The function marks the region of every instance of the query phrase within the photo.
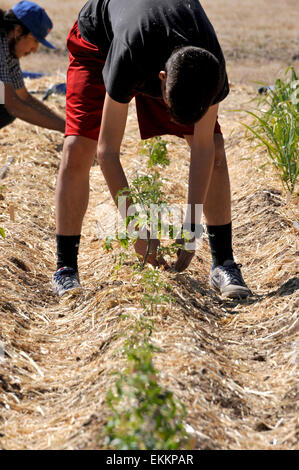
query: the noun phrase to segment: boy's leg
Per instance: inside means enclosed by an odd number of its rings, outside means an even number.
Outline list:
[[[100,127],[102,111],[105,93],[105,89],[100,72],[104,65],[105,59],[104,55],[100,53],[97,47],[84,41],[79,32],[76,22],[69,34],[67,43],[70,54],[70,64],[68,69],[66,107],[66,136],[63,149],[63,155],[58,175],[56,193],[56,211],[57,233],[56,237],[57,249],[57,270],[53,277],[52,283],[54,291],[60,295],[71,289],[79,286],[77,259],[83,219],[88,205],[89,193],[89,172],[95,157],[97,143]]]
[[[231,202],[230,183],[223,137],[221,133],[214,133],[215,153],[215,163],[205,204],[204,205],[204,212],[207,223],[207,229],[209,237],[211,253],[213,262],[213,267],[224,264],[227,260],[233,261],[232,238],[231,209]]]
[[[210,278],[211,285],[219,291],[223,295],[227,297],[246,297],[251,293],[243,279],[240,268],[234,261],[232,246],[231,202],[230,183],[223,138],[222,134],[218,132],[214,134],[215,150],[215,162],[207,197],[203,208],[207,223],[207,229],[213,263]],[[185,136],[189,146],[192,142],[192,136]]]
[[[205,203],[203,209],[207,223],[207,231],[208,231],[213,264],[213,266],[221,265],[228,259],[233,261],[231,221],[231,208],[230,185],[229,176],[224,145],[224,140],[220,128],[218,132],[214,134],[215,152],[215,160],[214,167]],[[193,135],[186,135],[185,138],[191,148]]]
[[[63,154],[58,176],[56,190],[56,217],[57,233],[56,237],[57,255],[57,270],[52,279],[52,286],[55,293],[61,295],[72,289],[80,287],[77,260],[83,219],[88,205],[89,193],[89,171],[94,159],[97,142],[94,140],[79,136],[67,136],[64,143]]]
[[[225,151],[223,135],[219,132],[214,134],[215,152],[215,162],[210,184],[207,195],[206,201],[204,205],[204,212],[208,225],[225,225],[231,222],[231,208],[230,185],[228,170]],[[185,139],[191,148],[193,135],[185,135]]]
[[[97,141],[80,136],[66,136],[64,144],[63,153],[58,176],[56,190],[56,224],[57,234],[62,235],[73,236],[81,234],[82,221],[88,205],[89,191],[89,174],[96,152]]]
[[[230,184],[228,169],[224,145],[223,135],[219,133],[214,133],[215,153],[215,162],[210,184],[204,208],[204,212],[208,225],[225,225],[231,222],[231,207]]]
[[[223,294],[231,296],[247,296],[250,291],[245,284],[238,266],[233,260],[232,241],[230,185],[223,138],[220,127],[218,122],[216,122],[214,134],[215,146],[215,164],[207,197],[204,207],[204,213],[207,220],[207,226],[213,262],[213,268],[211,278],[211,283],[220,290]],[[154,99],[140,94],[136,96],[136,106],[141,138],[146,139],[155,136],[166,134],[170,134],[185,138],[191,147],[193,137],[194,126],[182,126],[170,121],[166,105],[162,99]],[[190,258],[187,263],[189,266]],[[192,252],[189,257],[192,258]]]

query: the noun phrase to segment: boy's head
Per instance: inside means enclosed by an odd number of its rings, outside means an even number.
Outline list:
[[[221,71],[220,64],[216,57],[211,53],[201,48],[191,46],[187,46],[174,51],[168,60],[165,67],[165,71],[160,72],[159,76],[162,82],[162,92],[170,113],[175,122],[186,125],[191,125],[200,120],[212,104],[217,94],[219,85],[221,78]]]
[[[53,26],[52,22],[46,13],[44,9],[35,3],[28,1],[21,1],[15,5],[12,9],[6,11],[0,10],[0,28],[5,30],[8,36],[9,45],[10,51],[14,56],[19,58],[37,51],[40,43],[49,48],[54,48],[54,46],[45,39]]]

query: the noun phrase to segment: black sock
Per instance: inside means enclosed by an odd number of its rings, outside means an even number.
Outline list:
[[[80,240],[81,235],[72,236],[56,235],[57,259],[57,270],[64,266],[75,268],[73,269],[78,270],[77,260]]]
[[[232,223],[227,224],[219,226],[215,226],[207,225],[207,230],[209,238],[210,248],[212,257],[213,267],[218,265],[222,265],[227,259],[233,260],[232,239]]]

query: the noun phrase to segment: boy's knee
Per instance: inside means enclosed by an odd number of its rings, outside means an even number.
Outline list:
[[[90,167],[93,162],[94,156],[94,152],[91,147],[91,145],[89,149],[79,136],[70,136],[65,139],[63,149],[63,154],[61,164],[62,169],[65,171],[80,172],[89,171]]]
[[[69,136],[65,138],[65,139],[63,147],[63,156],[67,156],[67,157],[71,156],[75,158],[78,154],[79,158],[82,154],[84,150],[84,146],[80,136]]]

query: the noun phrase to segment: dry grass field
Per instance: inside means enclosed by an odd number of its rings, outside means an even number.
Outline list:
[[[227,59],[229,75],[232,81],[247,83],[257,81],[265,81],[270,82],[289,65],[299,60],[299,41],[298,28],[299,16],[297,0],[241,0],[221,0],[211,1],[203,0],[202,3],[216,30]],[[22,60],[23,68],[35,71],[61,72],[65,73],[68,61],[65,43],[68,32],[85,2],[84,0],[66,0],[62,2],[58,0],[42,0],[38,3],[44,7],[53,21],[54,27],[50,37],[57,47],[56,51],[49,51],[43,47],[39,54]],[[17,2],[9,0],[2,0],[1,8],[9,8]]]
[[[227,58],[231,92],[221,106],[219,118],[224,134],[231,177],[235,259],[243,264],[243,275],[254,295],[247,301],[230,301],[220,298],[208,285],[210,258],[206,235],[198,254],[186,272],[162,271],[161,276],[170,286],[176,302],[155,312],[153,342],[161,349],[154,355],[160,383],[174,392],[187,408],[187,422],[191,430],[195,449],[240,449],[294,450],[299,448],[298,325],[299,298],[298,257],[299,253],[298,232],[294,222],[299,222],[299,195],[295,193],[289,202],[277,176],[270,168],[261,171],[267,153],[261,148],[254,150],[244,135],[244,128],[240,122],[249,122],[248,114],[234,110],[250,106],[257,93],[257,80],[271,84],[291,64],[298,70],[299,43],[298,38],[299,13],[296,0],[215,0],[211,2],[204,0],[203,4],[214,24]],[[63,141],[63,136],[17,121],[0,132],[0,170],[10,158],[14,159],[5,178],[0,183],[0,226],[6,230],[6,240],[0,240],[0,341],[5,347],[5,360],[0,363],[0,449],[102,449],[102,441],[96,440],[109,415],[105,394],[115,379],[110,373],[124,366],[120,351],[124,337],[141,313],[142,286],[131,281],[127,267],[120,271],[117,278],[111,277],[113,257],[103,251],[103,241],[98,239],[98,218],[103,204],[112,204],[99,166],[92,167],[90,202],[84,225],[79,262],[83,291],[58,299],[51,293],[50,282],[55,266],[55,233],[54,190]],[[67,64],[65,45],[66,35],[84,1],[72,0],[40,1],[53,19],[55,26],[50,38],[59,48],[53,52],[41,51],[21,62],[25,70],[48,72],[50,76],[26,82],[28,89],[41,92],[65,76]],[[167,136],[171,164],[164,172],[165,188],[171,203],[184,203],[186,197],[189,155],[185,143],[178,138]],[[146,162],[138,154],[140,139],[132,104],[122,148],[122,162],[129,180],[135,177],[137,170],[146,172]],[[64,113],[65,101],[63,96],[50,96],[48,105]],[[2,0],[1,6],[10,7],[14,2]],[[129,315],[126,320],[119,320],[124,313]]]

